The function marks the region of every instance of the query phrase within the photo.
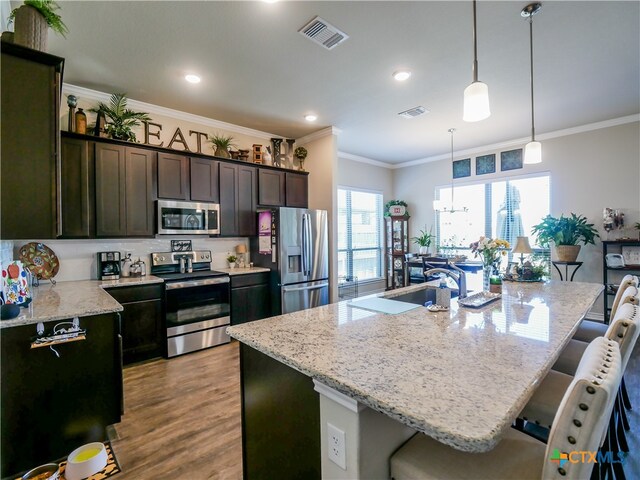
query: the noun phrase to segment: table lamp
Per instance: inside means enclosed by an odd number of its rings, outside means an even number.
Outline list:
[[[245,261],[244,256],[247,252],[247,249],[245,244],[240,244],[235,247],[235,251],[237,255],[238,253],[239,259],[239,264],[242,268],[246,265]]]
[[[523,271],[523,258],[524,254],[530,254],[534,252],[531,247],[527,236],[518,236],[515,247],[513,248],[512,253],[519,253],[520,255],[521,271]]]

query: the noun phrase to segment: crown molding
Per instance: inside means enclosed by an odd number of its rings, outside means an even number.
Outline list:
[[[584,125],[537,135],[538,140],[545,140],[587,132],[626,124],[640,121],[640,113]],[[447,153],[400,163],[396,164],[392,164],[356,155],[341,151],[337,152],[339,157],[363,163],[375,165],[393,170],[410,167],[442,160],[446,160],[451,158],[451,153]],[[510,148],[524,145],[530,141],[530,136],[493,144],[481,146],[463,150],[454,151],[454,157],[464,158],[465,157],[488,151],[498,151]]]
[[[338,129],[338,127],[330,126],[296,139],[296,143],[304,144],[330,135],[338,135],[342,133],[342,130]]]
[[[161,115],[175,119],[215,128],[268,140],[274,137],[279,137],[278,135],[256,130],[241,126],[185,112],[143,102],[131,99],[128,99],[128,106],[133,109],[144,111],[151,114]],[[63,83],[63,93],[76,95],[81,98],[108,103],[111,94],[106,93],[70,84]]]
[[[393,164],[388,163],[352,154],[346,152],[338,151],[338,159],[344,159],[372,165],[379,167],[390,169],[394,168]]]

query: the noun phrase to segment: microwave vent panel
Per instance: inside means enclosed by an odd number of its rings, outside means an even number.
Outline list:
[[[328,50],[331,50],[349,38],[348,35],[326,21],[318,16],[317,16],[300,29],[299,33]]]

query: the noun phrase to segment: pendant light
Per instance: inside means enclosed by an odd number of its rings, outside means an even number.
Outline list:
[[[464,206],[458,209],[455,208],[454,199],[454,195],[453,162],[454,154],[453,135],[456,129],[451,127],[448,131],[450,133],[451,141],[451,164],[452,168],[451,191],[451,208],[445,207],[442,200],[434,200],[433,205],[434,210],[444,213],[467,212],[468,208]]]
[[[473,71],[473,81],[464,91],[464,97],[463,120],[467,122],[475,122],[483,120],[490,116],[490,111],[488,90],[488,86],[484,83],[478,81],[477,43],[476,28],[476,0],[473,0],[473,48],[474,52]]]
[[[534,104],[534,82],[533,59],[533,16],[539,12],[542,7],[542,3],[533,3],[526,6],[521,12],[521,16],[529,19],[530,41],[530,74],[531,106],[531,141],[525,146],[524,159],[524,164],[536,164],[542,162],[542,148],[541,143],[535,140]]]

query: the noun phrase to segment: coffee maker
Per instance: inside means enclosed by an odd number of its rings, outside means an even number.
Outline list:
[[[120,261],[121,257],[120,252],[98,252],[97,255],[98,279],[103,280],[115,280],[120,278]]]

